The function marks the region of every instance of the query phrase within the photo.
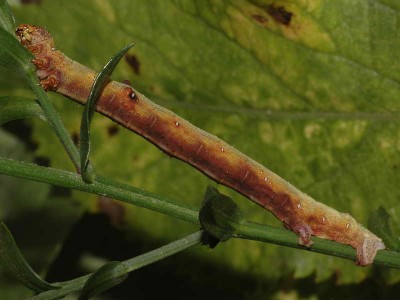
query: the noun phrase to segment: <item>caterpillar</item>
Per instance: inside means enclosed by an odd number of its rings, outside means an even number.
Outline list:
[[[386,248],[382,240],[360,224],[349,214],[341,213],[330,207],[313,199],[265,167],[251,159],[220,139],[198,128],[172,112],[152,102],[129,85],[113,81],[109,81],[104,89],[96,107],[97,111],[146,139],[166,153],[189,164],[217,182],[235,190],[271,212],[289,229],[299,236],[298,244],[308,247],[312,245],[312,236],[330,240],[349,245],[356,249],[356,265],[366,266],[372,263],[378,251]],[[37,26],[22,24],[15,30],[19,40],[34,56],[34,61],[41,86],[47,91],[54,91],[64,95],[84,105],[96,76],[94,71],[72,60],[55,48],[53,38],[46,29]]]

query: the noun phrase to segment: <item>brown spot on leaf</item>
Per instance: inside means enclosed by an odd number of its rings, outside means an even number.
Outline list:
[[[125,61],[131,66],[133,70],[136,75],[140,75],[140,63],[136,56],[132,54],[133,55],[128,54],[126,55],[125,56]]]
[[[79,141],[79,134],[77,132],[73,132],[72,135],[72,139],[75,145],[78,145]]]
[[[267,13],[277,22],[287,26],[290,24],[293,14],[293,13],[287,11],[284,6],[276,6],[273,4],[267,6]]]
[[[109,137],[111,137],[117,134],[119,130],[118,126],[114,124],[109,126],[108,125],[107,132]]]
[[[267,19],[264,16],[260,15],[252,15],[252,18],[256,20],[259,24],[263,25],[267,23]]]

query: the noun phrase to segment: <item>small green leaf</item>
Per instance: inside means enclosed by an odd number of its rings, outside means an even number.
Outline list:
[[[0,0],[0,26],[10,33],[11,34],[13,34],[13,31],[15,27],[15,19],[13,14],[6,0]]]
[[[129,44],[121,50],[114,56],[108,62],[103,69],[97,76],[94,82],[82,116],[81,126],[80,133],[80,146],[81,164],[82,178],[88,182],[92,182],[94,178],[93,168],[88,168],[89,163],[90,143],[90,124],[100,95],[103,89],[109,80],[110,77],[115,68],[123,56],[132,48],[133,44]]]
[[[119,284],[125,280],[128,276],[128,270],[126,266],[122,263],[117,261],[112,261],[103,266],[93,273],[86,282],[78,299],[79,300],[85,300],[95,296]]]
[[[211,249],[214,249],[221,241],[221,240],[217,238],[212,235],[207,231],[204,231],[202,238],[202,245],[206,245],[207,246]]]
[[[388,250],[397,251],[400,249],[399,241],[393,234],[390,227],[389,221],[390,217],[386,210],[381,206],[377,210],[372,213],[369,219],[368,225],[369,229],[380,237],[383,241],[388,249]]]
[[[33,66],[30,62],[33,58],[32,54],[25,49],[18,41],[15,37],[2,27],[0,27],[0,65],[10,69],[20,74],[26,74],[28,70],[33,68]]]
[[[53,289],[58,289],[59,287],[52,285],[41,278],[29,265],[22,255],[17,246],[13,238],[6,225],[2,222],[0,222],[0,266],[10,275],[17,279],[27,287],[32,290],[39,293],[45,291]]]
[[[42,120],[46,120],[43,111],[40,106],[35,100],[27,98],[21,97],[13,97],[7,96],[5,97],[0,97],[0,125],[10,121],[30,117],[38,117],[42,119]]]
[[[243,221],[242,213],[232,199],[227,196],[220,194],[216,188],[208,187],[204,197],[203,203],[199,215],[200,222],[203,228],[213,236],[221,241],[225,241],[232,237],[235,232],[235,228]]]

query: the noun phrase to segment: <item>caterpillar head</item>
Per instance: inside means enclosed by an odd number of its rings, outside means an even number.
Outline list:
[[[59,51],[55,51],[53,39],[48,31],[41,27],[25,24],[21,24],[16,30],[16,34],[22,45],[24,45],[34,56],[32,62],[36,67],[36,73],[40,81],[41,86],[46,90],[55,90],[60,83],[62,77],[61,72],[54,67],[63,60],[62,55]]]
[[[35,46],[39,46],[39,45],[43,46],[45,45],[52,48],[54,47],[53,39],[49,32],[45,29],[41,27],[25,24],[21,24],[16,30],[16,34],[22,44],[34,53]]]

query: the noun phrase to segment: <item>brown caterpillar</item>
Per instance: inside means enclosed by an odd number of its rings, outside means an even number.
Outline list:
[[[312,246],[311,235],[353,246],[357,252],[356,265],[366,266],[372,263],[378,250],[383,250],[385,246],[382,240],[358,223],[349,214],[341,213],[311,198],[274,173],[248,157],[218,138],[198,128],[170,111],[155,104],[128,85],[112,81],[107,84],[98,102],[97,111],[143,137],[168,154],[193,166],[217,182],[233,189],[270,211],[283,222],[285,226],[295,232],[299,237],[299,244],[308,247]],[[95,72],[65,56],[62,52],[55,49],[53,40],[48,31],[43,28],[29,25],[22,25],[17,28],[16,33],[22,44],[36,57],[33,61],[37,68],[37,74],[44,89],[60,93],[80,103],[85,104],[95,77]]]

